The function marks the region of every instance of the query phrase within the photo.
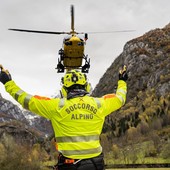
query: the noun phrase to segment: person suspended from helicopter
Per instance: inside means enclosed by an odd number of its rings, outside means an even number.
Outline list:
[[[104,162],[102,150],[102,146],[100,144],[100,136],[105,118],[108,115],[120,108],[125,104],[126,99],[128,74],[125,65],[119,72],[118,86],[115,94],[107,94],[102,97],[92,97],[89,95],[90,89],[90,84],[87,80],[87,75],[77,70],[71,70],[67,72],[61,80],[62,86],[62,92],[63,98],[50,98],[34,95],[29,94],[21,89],[12,79],[10,73],[1,66],[0,80],[4,85],[7,92],[18,102],[26,109],[30,110],[32,112],[50,120],[52,124],[54,131],[57,147],[59,153],[58,162],[54,169],[57,170],[104,170]]]

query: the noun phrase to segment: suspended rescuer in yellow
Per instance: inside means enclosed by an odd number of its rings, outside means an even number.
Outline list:
[[[58,162],[55,169],[62,170],[104,170],[104,164],[102,150],[100,143],[99,137],[101,133],[104,121],[106,116],[118,109],[125,104],[127,89],[126,81],[128,77],[126,71],[126,66],[119,72],[119,77],[118,86],[115,94],[107,94],[103,97],[97,98],[89,96],[90,85],[87,81],[86,75],[76,70],[68,71],[62,79],[62,90],[63,98],[48,98],[35,95],[34,96],[27,93],[17,86],[15,82],[11,78],[11,74],[1,66],[0,80],[5,86],[6,91],[17,101],[26,109],[30,110],[32,112],[51,120],[54,131],[59,153]]]

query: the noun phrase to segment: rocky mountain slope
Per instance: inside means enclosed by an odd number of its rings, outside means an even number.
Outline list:
[[[5,99],[1,96],[0,97],[0,138],[5,133],[12,135],[17,141],[26,141],[32,143],[40,139],[37,138],[42,138],[46,136],[52,135],[53,133],[52,127],[50,121],[42,117],[35,115],[32,113],[26,110],[20,109],[16,104],[15,106],[12,102]]]
[[[92,94],[94,96],[103,96],[104,94],[111,93],[115,92],[117,85],[118,75],[118,71],[122,65],[126,64],[128,66],[128,70],[129,78],[127,82],[128,86],[128,91],[126,104],[119,110],[113,114],[109,115],[106,119],[103,131],[105,133],[110,133],[109,139],[114,137],[112,136],[119,136],[125,135],[129,136],[136,133],[147,134],[150,129],[156,130],[156,134],[160,136],[163,135],[165,139],[170,139],[170,135],[168,134],[170,131],[169,125],[170,127],[170,24],[161,29],[155,29],[148,32],[142,36],[129,41],[125,45],[123,51],[115,60],[107,70],[95,88]],[[158,131],[165,128],[169,129],[166,133]]]
[[[150,88],[155,87],[156,92],[159,96],[164,95],[168,92],[169,88],[170,69],[170,23],[165,28],[152,30],[142,36],[132,40],[126,43],[122,52],[107,70],[106,72],[100,80],[98,84],[95,88],[93,92],[93,96],[101,96],[107,93],[113,92],[117,84],[118,77],[117,73],[120,67],[125,64],[128,66],[129,78],[128,82],[129,90],[128,97],[128,101],[136,96],[137,92],[141,90],[146,90]]]

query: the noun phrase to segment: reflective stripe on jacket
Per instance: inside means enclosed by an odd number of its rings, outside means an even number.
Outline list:
[[[102,151],[99,139],[100,134],[102,130],[103,124],[106,116],[114,111],[118,109],[125,103],[126,97],[127,87],[125,82],[119,79],[116,94],[109,94],[102,97],[98,98],[91,97],[87,95],[82,97],[78,97],[68,100],[64,98],[62,99],[58,98],[52,99],[44,97],[37,96],[33,96],[25,92],[18,87],[14,82],[15,81],[10,81],[5,84],[6,91],[11,95],[25,108],[39,115],[51,120],[52,125],[54,130],[56,139],[58,146],[58,150],[65,156],[74,159],[84,159],[94,157],[99,155]]]

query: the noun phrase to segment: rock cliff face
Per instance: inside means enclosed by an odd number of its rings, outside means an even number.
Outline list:
[[[101,96],[107,93],[110,93],[114,91],[117,85],[118,75],[118,71],[121,66],[125,64],[128,66],[129,78],[128,83],[129,89],[129,93],[128,100],[136,96],[137,92],[141,90],[145,90],[149,88],[155,87],[158,95],[165,95],[170,88],[169,80],[170,76],[170,23],[165,28],[161,29],[157,29],[150,31],[142,36],[137,38],[130,41],[125,44],[123,52],[121,53],[107,70],[106,72],[100,80],[93,92],[93,96]]]
[[[107,70],[97,85],[92,94],[94,96],[103,96],[104,94],[111,93],[115,92],[117,85],[118,75],[118,71],[122,65],[126,64],[128,66],[128,70],[129,78],[127,82],[128,86],[127,102],[123,108],[111,115],[107,117],[105,126],[104,131],[109,129],[113,131],[115,135],[120,135],[125,132],[131,127],[137,127],[140,121],[148,122],[154,119],[155,116],[159,116],[163,119],[170,120],[170,24],[161,29],[152,30],[148,32],[142,36],[132,40],[126,43],[123,51],[115,60]]]

